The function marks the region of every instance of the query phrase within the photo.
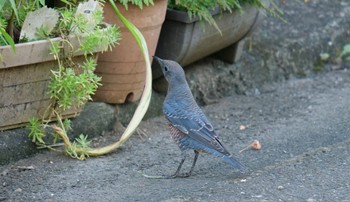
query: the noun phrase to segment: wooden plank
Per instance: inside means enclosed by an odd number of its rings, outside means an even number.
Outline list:
[[[13,128],[27,124],[30,118],[36,117],[40,119],[43,118],[44,113],[51,102],[48,98],[47,100],[45,100],[33,102],[9,106],[0,108],[0,130],[4,130],[8,129]],[[73,117],[79,114],[81,110],[82,109],[76,109],[72,108],[67,110],[62,113],[63,117]],[[53,120],[55,120],[54,117]]]
[[[52,74],[51,70],[56,69],[57,69],[57,65],[55,60],[51,62],[47,62],[29,65],[14,67],[6,69],[0,70],[4,72],[2,84],[5,87],[9,86],[13,86],[34,82],[49,80]]]
[[[47,93],[49,80],[45,80],[47,81],[42,81],[23,84],[17,85],[15,86],[3,87],[0,98],[0,108],[5,107],[12,105],[16,105],[21,104],[37,101],[39,101],[43,99],[49,99],[49,94]]]
[[[16,52],[14,52],[10,46],[0,46],[0,53],[4,60],[0,62],[0,69],[2,69],[19,66],[38,63],[50,61],[54,61],[54,57],[50,53],[51,42],[56,42],[61,40],[61,38],[54,38],[49,40],[40,40],[26,43],[16,44]],[[79,37],[74,36],[70,36],[69,39],[72,45],[73,49],[73,55],[76,56],[84,55],[82,51],[77,51],[81,41],[83,41],[85,37]],[[100,52],[104,47],[96,47],[94,53]],[[100,32],[103,33],[104,29]],[[67,51],[71,49],[67,49]]]
[[[28,122],[23,122],[21,123],[17,123],[12,125],[0,126],[0,131],[4,131],[6,130],[13,129],[17,128],[24,127],[26,126]],[[77,116],[81,113],[77,111],[75,112],[66,113],[63,115],[63,119],[72,118]],[[53,122],[57,120],[56,118],[52,118],[52,122]]]

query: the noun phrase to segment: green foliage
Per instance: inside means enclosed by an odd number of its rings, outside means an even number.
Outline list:
[[[78,0],[60,0],[61,2],[66,4],[66,5],[71,7],[75,6]]]
[[[14,23],[15,27],[20,30],[20,26],[21,27],[28,12],[34,11],[35,10],[45,5],[45,1],[43,0],[30,0],[26,1],[6,0],[2,0],[0,4],[0,17],[9,22],[10,22],[10,24]]]
[[[94,71],[96,66],[96,62],[93,58],[88,58],[84,64],[80,66],[83,71],[82,73],[77,73],[71,68],[67,68],[61,65],[61,69],[57,71],[52,71],[53,75],[49,84],[50,94],[51,99],[57,100],[58,107],[65,110],[71,107],[79,107],[86,103],[91,97],[90,95],[94,93],[99,85],[100,77],[94,74]]]
[[[79,137],[75,139],[77,145],[81,148],[85,149],[89,148],[89,147],[91,143],[92,142],[87,140],[87,136],[86,136],[82,134],[81,133]]]
[[[93,73],[96,67],[96,60],[87,56],[96,51],[96,48],[111,49],[117,42],[120,38],[120,33],[118,29],[113,26],[103,29],[98,24],[103,18],[102,12],[98,11],[93,13],[93,22],[90,22],[81,15],[74,15],[72,10],[67,8],[61,9],[61,20],[57,29],[63,34],[69,34],[72,30],[76,30],[84,36],[84,40],[80,40],[80,45],[77,51],[84,51],[85,61],[83,64],[75,63],[72,59],[66,52],[68,47],[73,47],[69,40],[63,40],[60,45],[59,42],[53,42],[50,52],[58,62],[59,69],[56,71],[52,70],[53,75],[49,85],[51,99],[56,100],[59,108],[65,110],[71,107],[79,107],[81,106],[91,99],[91,94],[95,93],[101,79]],[[62,53],[66,53],[66,57],[61,57]],[[96,25],[91,31],[91,24]],[[72,51],[70,55],[73,55]]]
[[[13,51],[17,50],[15,48],[15,44],[11,36],[7,33],[5,29],[7,24],[6,25],[6,21],[1,18],[0,19],[0,46],[5,45],[10,45],[12,47]]]
[[[16,0],[9,0],[10,4],[14,14],[15,14],[15,15],[17,19],[18,21],[19,19],[19,17],[16,4],[15,1]]]
[[[343,48],[342,53],[341,51],[340,57],[344,56],[345,55],[350,54],[350,44],[346,44]]]
[[[41,27],[38,29],[37,29],[35,34],[37,38],[37,40],[41,40],[50,38],[50,33],[47,28],[48,27],[43,26]]]
[[[86,37],[83,41],[81,41],[79,50],[83,51],[85,53],[91,53],[98,47],[103,48],[106,52],[106,50],[110,50],[115,46],[116,42],[120,40],[120,32],[118,28],[114,26],[111,26],[107,28],[102,30],[96,30],[92,31],[90,35]],[[104,47],[101,46],[106,46]]]
[[[51,43],[50,52],[50,54],[54,56],[55,60],[59,59],[58,58],[58,56],[60,52],[60,48],[59,41],[55,41]]]
[[[97,11],[92,14],[93,19],[86,20],[83,15],[75,15],[75,4],[70,4],[69,6],[59,9],[60,13],[60,20],[56,28],[55,34],[61,36],[62,40],[56,41],[51,41],[50,54],[52,54],[57,62],[58,69],[51,70],[52,74],[49,84],[49,94],[53,103],[45,113],[43,117],[47,117],[49,119],[41,122],[36,119],[31,120],[27,128],[31,131],[29,137],[43,147],[53,149],[51,146],[44,142],[42,138],[46,135],[44,128],[49,127],[55,130],[52,134],[54,138],[53,142],[54,144],[59,140],[63,140],[66,146],[65,151],[67,154],[75,158],[84,159],[89,156],[87,150],[90,142],[87,140],[87,136],[81,135],[71,144],[66,133],[71,130],[71,122],[68,120],[62,121],[62,112],[72,107],[78,108],[84,105],[87,101],[91,99],[91,95],[95,92],[100,83],[101,78],[94,73],[97,64],[96,57],[91,57],[97,50],[101,50],[105,51],[115,46],[120,38],[120,31],[114,26],[109,26],[105,28],[99,24],[103,21],[103,12]],[[37,30],[37,35],[41,39],[49,39],[50,35],[44,27]],[[76,52],[83,52],[83,56],[84,62],[76,62],[82,60],[77,60],[73,58]],[[46,124],[54,117],[57,117],[60,126]]]
[[[81,135],[77,138],[75,140],[70,146],[66,147],[66,153],[73,158],[76,158],[80,160],[83,160],[89,157],[88,151],[91,141],[88,141],[86,136],[82,134],[79,134]]]
[[[337,63],[340,63],[346,61],[350,61],[350,44],[345,44],[347,45],[344,45],[342,50],[337,52],[339,52],[339,53],[338,57],[335,59]]]
[[[143,8],[143,5],[150,6],[148,5],[152,5],[154,4],[153,0],[120,0],[118,1],[124,5],[127,10],[128,8],[128,4],[130,3],[137,6],[141,9]]]
[[[63,122],[63,127],[65,128],[66,132],[73,130],[72,129],[72,124],[71,120],[67,119],[66,118]]]
[[[45,144],[44,140],[41,138],[45,138],[44,129],[42,125],[39,120],[35,118],[31,118],[29,121],[29,125],[28,123],[27,128],[30,132],[28,136],[31,140],[32,138],[32,142],[35,142],[41,144]]]
[[[15,53],[15,43],[18,42],[18,38],[15,38],[16,35],[18,35],[20,29],[28,12],[32,11],[44,5],[45,1],[43,0],[18,1],[14,0],[1,0],[0,3],[0,46],[6,45],[10,45]]]
[[[191,1],[183,0],[169,0],[168,3],[168,7],[174,9],[187,11],[188,14],[191,18],[197,16],[200,20],[204,20],[208,22],[209,24],[215,26],[219,31],[219,29],[214,19],[211,14],[212,10],[213,12],[217,6],[222,10],[225,11],[227,10],[231,12],[233,8],[237,8],[240,9],[241,7],[237,0],[219,0],[215,1],[209,0],[195,0]]]
[[[246,4],[252,5],[260,9],[264,9],[269,13],[274,16],[278,16],[279,17],[282,13],[274,3],[273,0],[269,0],[270,4],[272,5],[273,9],[268,8],[265,4],[263,0],[214,0],[216,1],[210,0],[194,0],[190,1],[186,0],[168,0],[168,7],[177,10],[181,10],[186,11],[190,17],[197,17],[201,20],[205,20],[211,25],[215,26],[219,30],[215,21],[211,14],[211,12],[215,10],[215,8],[219,8],[221,12],[226,11],[232,12],[232,10],[237,9],[241,12],[245,12],[242,10],[242,6]]]
[[[73,10],[66,8],[62,8],[60,11],[60,18],[58,28],[57,30],[61,30],[59,31],[63,34],[68,34],[73,24],[74,20],[76,20],[74,16],[74,10]]]
[[[58,151],[64,152],[72,157],[82,160],[90,156],[97,156],[105,154],[116,149],[131,136],[142,119],[147,110],[150,101],[151,93],[151,65],[146,42],[140,31],[131,23],[126,19],[122,15],[115,6],[112,0],[109,1],[115,8],[117,15],[132,34],[140,47],[146,62],[147,72],[145,90],[138,107],[129,125],[120,140],[115,144],[96,150],[89,147],[90,143],[87,139],[87,136],[82,134],[71,143],[67,134],[71,129],[71,122],[68,120],[62,120],[61,112],[71,107],[79,107],[90,99],[99,84],[100,78],[93,73],[96,67],[96,60],[90,57],[97,49],[105,51],[115,46],[120,37],[119,31],[116,27],[112,26],[107,27],[100,25],[103,18],[102,12],[97,12],[93,13],[93,19],[88,21],[80,15],[75,15],[75,8],[77,0],[61,0],[61,2],[66,3],[66,7],[60,8],[60,19],[55,32],[49,33],[44,27],[37,29],[37,35],[41,39],[47,39],[53,35],[62,37],[61,41],[50,40],[51,44],[50,52],[57,61],[58,68],[52,71],[52,78],[49,84],[49,92],[52,102],[42,117],[41,121],[35,118],[31,119],[27,127],[30,130],[29,137],[42,148],[47,148]],[[8,14],[9,18],[4,18],[4,24],[15,19],[14,16],[17,15],[17,25],[23,23],[21,16],[26,13],[20,11],[20,7],[16,7],[18,11],[11,10]],[[133,0],[120,0],[127,7],[126,3],[130,3],[138,5],[141,9],[143,5],[153,5],[153,0],[145,0],[141,1]],[[85,62],[81,63],[76,63],[72,57],[76,54],[75,50],[83,52],[83,57],[85,57]],[[47,131],[52,132],[54,146],[50,145],[43,139]],[[40,7],[44,2],[44,0],[30,0],[24,2]],[[53,148],[62,144],[54,144],[58,141],[62,141],[64,145],[64,150]],[[53,119],[57,119],[59,125],[51,124],[47,124]],[[78,43],[72,41],[72,35],[78,36]],[[5,12],[9,9],[0,9],[0,18]],[[6,5],[1,0],[0,2],[0,8]],[[22,10],[27,11],[31,6]],[[16,2],[16,0],[6,0]],[[91,24],[95,26],[91,29]],[[4,25],[2,30],[6,30]]]

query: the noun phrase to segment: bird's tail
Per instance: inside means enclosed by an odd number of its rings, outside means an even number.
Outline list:
[[[215,155],[219,157],[222,157],[224,161],[228,162],[231,166],[238,170],[242,173],[244,173],[246,170],[245,166],[235,159],[234,159],[230,153],[225,150],[223,151],[225,152],[220,152],[216,150],[210,148],[206,148],[205,151],[207,151],[207,152]]]
[[[223,159],[235,168],[239,170],[240,172],[244,173],[246,169],[245,170],[245,166],[238,161],[232,157],[232,155],[227,156],[226,154],[223,158]]]

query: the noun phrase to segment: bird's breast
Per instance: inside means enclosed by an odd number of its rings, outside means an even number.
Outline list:
[[[178,143],[179,143],[180,139],[186,135],[187,134],[185,134],[178,129],[171,123],[169,121],[168,126],[169,124],[170,133],[171,137]]]

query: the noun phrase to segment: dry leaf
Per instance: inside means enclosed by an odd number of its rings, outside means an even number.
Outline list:
[[[261,145],[259,141],[258,140],[254,140],[252,144],[249,146],[254,149],[259,150],[261,149]]]
[[[255,149],[256,150],[260,150],[261,149],[261,145],[259,141],[258,140],[254,140],[250,145],[245,148],[239,151],[242,152],[248,149],[249,148]]]

